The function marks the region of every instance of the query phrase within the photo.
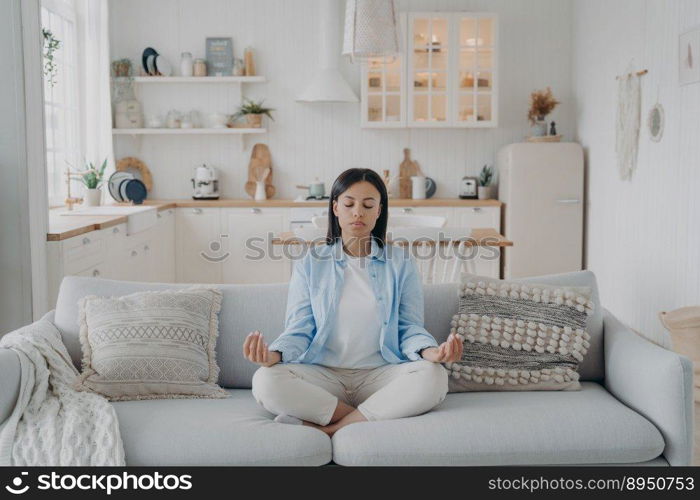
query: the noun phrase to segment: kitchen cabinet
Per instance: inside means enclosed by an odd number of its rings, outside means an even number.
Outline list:
[[[155,230],[155,236],[152,242],[152,254],[154,257],[154,268],[155,272],[154,281],[158,282],[169,283],[176,281],[175,238],[175,209],[168,209],[158,212],[158,221]]]
[[[252,208],[237,208],[223,209],[222,216],[222,221],[226,237],[226,251],[230,254],[223,262],[223,275],[225,283],[271,283],[288,281],[291,273],[291,261],[282,254],[282,247],[271,245],[272,238],[289,227],[288,215],[289,209],[284,208],[254,207]]]
[[[363,65],[361,91],[361,126],[369,128],[426,127],[496,127],[498,120],[498,19],[495,13],[467,12],[408,12],[401,15],[401,33],[405,34],[404,48],[396,59],[371,58]]]
[[[222,209],[216,208],[176,208],[176,281],[183,283],[221,283],[223,279],[222,272],[222,262],[226,256],[224,248],[226,236],[222,236],[221,220],[220,213]]]

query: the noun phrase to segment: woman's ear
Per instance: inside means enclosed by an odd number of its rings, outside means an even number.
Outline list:
[[[333,213],[336,217],[338,216],[337,209],[337,200],[333,200],[332,205],[332,209]]]

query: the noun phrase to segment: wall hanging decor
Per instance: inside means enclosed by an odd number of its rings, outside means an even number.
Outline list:
[[[659,143],[663,135],[665,123],[665,116],[664,109],[658,98],[659,90],[657,86],[657,96],[656,103],[649,112],[647,119],[647,125],[651,140]]]
[[[679,35],[679,85],[683,85],[700,82],[700,27],[696,27]]]
[[[629,70],[626,74],[618,76],[618,101],[616,121],[616,144],[615,148],[620,179],[626,180],[630,179],[636,167],[640,123],[641,91],[640,79],[648,70],[634,72]]]

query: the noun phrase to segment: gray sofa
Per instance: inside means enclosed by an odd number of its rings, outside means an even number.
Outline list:
[[[115,403],[128,465],[358,465],[690,465],[693,442],[692,362],[637,335],[600,306],[594,274],[587,271],[527,279],[522,281],[593,287],[596,312],[589,320],[591,347],[580,369],[583,390],[572,392],[492,392],[450,393],[441,405],[424,415],[396,420],[352,424],[337,432],[332,439],[312,428],[273,423],[273,416],[254,401],[249,389],[256,366],[244,359],[240,350],[246,333],[259,328],[270,340],[283,329],[287,284],[255,285],[222,285],[223,299],[217,355],[221,370],[219,383],[230,392],[230,399],[145,400]],[[58,328],[77,368],[80,361],[77,300],[84,295],[121,295],[138,291],[187,286],[114,281],[70,276],[62,281],[56,309],[47,315]],[[456,283],[425,286],[425,326],[441,343],[447,335],[458,301]],[[19,386],[19,361],[14,351],[0,349],[0,423],[5,420],[14,406]]]

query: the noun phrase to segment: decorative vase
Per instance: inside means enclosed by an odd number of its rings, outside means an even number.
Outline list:
[[[182,52],[180,66],[181,76],[188,77],[193,76],[194,72],[194,65],[192,55],[190,52]]]
[[[94,189],[86,189],[84,201],[85,206],[101,206],[101,189],[96,188]]]
[[[496,191],[496,185],[490,185],[488,186],[478,186],[478,199],[483,200],[491,199],[495,199]]]
[[[254,197],[255,201],[263,201],[267,199],[266,192],[266,188],[265,181],[256,181],[256,186],[255,195]]]
[[[547,122],[544,120],[538,120],[532,127],[532,136],[538,137],[547,135]]]
[[[247,114],[245,115],[247,123],[250,128],[261,128],[262,126],[262,115],[260,114]]]

